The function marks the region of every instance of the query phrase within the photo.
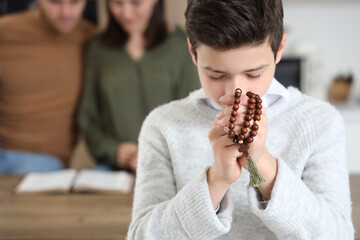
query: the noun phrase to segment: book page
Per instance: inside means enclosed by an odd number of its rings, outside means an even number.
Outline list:
[[[73,189],[76,191],[88,191],[97,192],[95,191],[104,192],[113,192],[111,193],[119,192],[129,194],[132,190],[134,180],[134,176],[126,171],[110,171],[88,170],[81,170],[75,182]]]
[[[56,171],[52,172],[30,173],[25,176],[16,188],[15,191],[17,193],[25,193],[48,192],[66,192],[70,190],[74,179],[77,173],[77,171],[73,169],[68,169],[64,170]]]

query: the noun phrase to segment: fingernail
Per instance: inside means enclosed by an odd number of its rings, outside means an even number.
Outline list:
[[[221,98],[220,96],[219,102],[223,102],[222,101],[224,98],[224,96],[222,96]]]
[[[217,125],[220,125],[220,121],[219,122],[218,120]]]

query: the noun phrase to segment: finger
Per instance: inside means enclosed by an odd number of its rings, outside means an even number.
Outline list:
[[[230,118],[233,116],[230,115],[226,115],[228,116],[225,116],[218,121],[217,124],[221,126],[229,126],[230,122]],[[245,111],[243,112],[238,112],[238,116],[235,117],[235,122],[232,122],[236,125],[242,125],[244,121],[244,119],[243,114],[244,116],[246,112]]]
[[[224,131],[224,128],[219,126],[215,123],[213,128],[210,131],[208,135],[209,140],[213,140],[220,137],[227,135],[227,132]]]
[[[219,99],[219,101],[221,104],[228,105],[232,105],[233,103],[234,98],[234,94],[232,93],[228,93],[230,94],[226,94]]]
[[[235,128],[232,130],[236,133],[235,134],[239,135],[240,133],[245,134],[248,132],[243,133],[245,132],[241,132],[241,130],[243,127],[239,125],[235,125]],[[226,127],[223,127],[225,134],[226,132],[227,136],[230,130],[228,126],[224,126]],[[243,131],[245,131],[244,129]]]
[[[230,116],[230,114],[231,116],[233,109],[234,111],[233,106],[229,106],[225,107],[222,111],[221,110],[217,117],[218,120],[219,118],[219,120],[226,116]],[[235,117],[237,117],[239,114],[247,112],[246,111],[246,105],[239,104],[239,108],[238,110],[234,110],[237,112]]]
[[[217,127],[218,127],[218,126],[217,122],[220,120],[216,119],[212,122],[211,127],[211,129],[213,129]]]
[[[215,144],[217,149],[221,148],[225,148],[225,151],[229,153],[232,157],[236,158],[244,156],[243,155],[243,153],[239,152],[238,149],[239,148],[238,144],[234,144],[231,139],[226,136],[225,136],[216,140]]]
[[[233,105],[234,103],[234,93],[228,93],[230,94],[226,94],[219,99],[219,101],[221,104],[228,105]],[[240,98],[240,104],[246,105],[247,104],[248,96],[247,98],[246,94],[242,94]]]

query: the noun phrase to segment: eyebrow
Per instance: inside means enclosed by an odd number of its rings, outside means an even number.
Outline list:
[[[270,64],[264,64],[262,65],[261,65],[255,68],[245,70],[244,72],[243,70],[243,73],[256,71],[264,68],[268,66]],[[217,70],[212,68],[208,66],[205,66],[204,69],[217,73],[222,73],[222,74],[226,73],[225,71]]]

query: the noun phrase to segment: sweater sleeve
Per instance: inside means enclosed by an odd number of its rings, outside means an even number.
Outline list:
[[[120,143],[106,133],[103,129],[103,125],[99,111],[99,102],[97,82],[98,73],[97,66],[97,57],[98,50],[96,47],[96,42],[93,40],[90,44],[87,51],[86,62],[84,77],[84,84],[81,103],[78,114],[78,122],[81,130],[84,135],[89,151],[98,163],[103,163],[115,167],[116,165],[116,155],[117,149]]]
[[[278,163],[278,174],[271,194],[271,198],[266,207],[262,208],[255,188],[251,187],[248,188],[249,203],[252,210],[263,222],[268,228],[276,234],[279,239],[330,239],[347,240],[354,239],[354,232],[351,217],[351,205],[349,184],[346,160],[345,145],[344,125],[340,116],[337,111],[333,111],[330,118],[321,117],[321,121],[314,121],[314,136],[312,140],[309,139],[313,147],[300,179],[291,169],[288,165],[285,159],[277,159]]]
[[[128,233],[128,239],[212,239],[227,233],[230,229],[232,221],[232,205],[227,195],[221,203],[220,211],[216,214],[213,208],[210,197],[206,178],[207,168],[203,169],[195,176],[178,192],[171,162],[170,154],[168,149],[166,140],[160,130],[161,122],[162,117],[157,118],[150,114],[143,124],[139,139],[139,155],[132,218]]]

